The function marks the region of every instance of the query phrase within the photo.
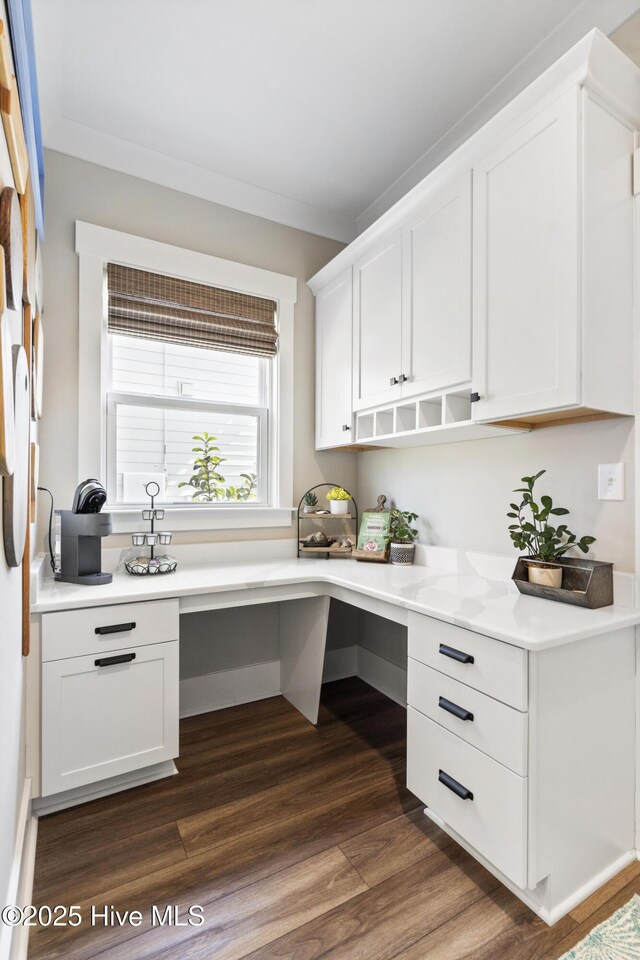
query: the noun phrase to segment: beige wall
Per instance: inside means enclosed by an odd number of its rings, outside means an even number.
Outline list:
[[[578,535],[591,534],[598,538],[591,555],[615,563],[618,570],[634,572],[634,431],[632,419],[618,419],[540,429],[527,434],[419,448],[371,452],[358,455],[358,479],[359,503],[363,508],[374,503],[379,492],[393,499],[399,507],[419,513],[420,541],[430,544],[517,556],[506,531],[510,521],[505,516],[520,478],[546,468],[547,474],[539,481],[541,491],[571,510],[570,526]],[[597,463],[625,462],[626,478],[626,499],[621,502],[604,502],[597,499]]]
[[[297,277],[299,282],[295,319],[294,493],[296,501],[310,485],[332,479],[351,488],[355,485],[356,467],[354,454],[316,453],[314,447],[313,299],[305,281],[339,252],[341,244],[218,205],[51,151],[46,151],[46,241],[44,267],[47,293],[45,371],[45,415],[42,425],[40,481],[53,491],[57,507],[68,508],[77,483],[78,335],[78,261],[74,249],[74,222],[84,221]],[[294,529],[259,530],[245,529],[217,534],[199,532],[176,534],[176,542],[216,539],[249,539],[292,536]],[[44,549],[45,525],[41,512],[38,547]],[[112,537],[109,545],[124,544],[127,539]]]

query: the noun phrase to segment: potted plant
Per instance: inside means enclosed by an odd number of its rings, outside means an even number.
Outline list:
[[[329,502],[331,514],[338,515],[346,515],[348,512],[348,507],[351,496],[343,487],[334,487],[326,493],[326,498]]]
[[[415,542],[418,532],[412,525],[418,518],[417,513],[392,509],[391,512],[389,533],[390,553],[390,563],[398,565],[410,565],[414,563],[415,549]]]
[[[316,494],[312,491],[308,491],[304,496],[303,501],[303,513],[308,514],[314,513],[318,503],[318,499]]]
[[[539,504],[534,498],[534,484],[547,471],[541,470],[537,474],[520,478],[526,486],[513,491],[522,494],[521,503],[510,503],[511,510],[506,514],[509,518],[518,521],[509,525],[510,536],[516,549],[527,553],[527,568],[529,581],[543,586],[562,587],[563,566],[556,561],[575,546],[584,553],[588,553],[590,545],[597,539],[589,535],[579,538],[569,530],[565,523],[555,527],[548,522],[550,517],[569,515],[569,510],[562,507],[554,507],[552,497],[544,495],[539,498]]]

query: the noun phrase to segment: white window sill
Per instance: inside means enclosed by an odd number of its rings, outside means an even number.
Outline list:
[[[278,508],[258,505],[254,506],[167,506],[158,503],[158,509],[165,509],[165,518],[161,521],[156,521],[155,530],[165,530],[173,532],[201,530],[216,530],[290,527],[295,508]],[[112,516],[113,533],[126,533],[141,532],[149,529],[149,522],[142,519],[141,507],[117,506],[111,507],[107,504],[103,510]]]

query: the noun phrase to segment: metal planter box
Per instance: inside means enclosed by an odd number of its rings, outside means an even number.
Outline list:
[[[528,581],[527,561],[535,559],[530,557],[519,557],[512,578],[520,593],[592,609],[613,605],[613,564],[599,561],[565,557],[557,564],[563,568],[563,584],[561,588],[542,586]]]

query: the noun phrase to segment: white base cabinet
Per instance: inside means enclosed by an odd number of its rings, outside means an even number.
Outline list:
[[[631,628],[537,652],[529,651],[417,614],[409,613],[407,786],[427,805],[427,813],[471,851],[548,923],[555,922],[635,856],[635,631]]]
[[[48,614],[42,616],[43,656],[42,671],[41,794],[48,796],[148,767],[178,756],[179,742],[179,654],[177,600],[122,605]],[[83,647],[86,655],[77,655],[78,649]],[[158,633],[148,631],[153,624]]]

